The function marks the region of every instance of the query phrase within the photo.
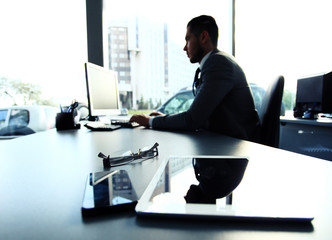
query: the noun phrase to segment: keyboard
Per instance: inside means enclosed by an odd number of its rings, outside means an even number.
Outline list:
[[[119,125],[115,125],[99,122],[88,122],[90,123],[86,123],[84,126],[93,131],[111,131],[121,128],[121,126]]]
[[[127,120],[111,120],[111,124],[116,126],[120,126],[124,128],[134,128],[139,126],[139,124],[135,122],[130,122]]]

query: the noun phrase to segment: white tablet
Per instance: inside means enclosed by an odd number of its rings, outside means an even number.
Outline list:
[[[296,206],[278,206],[278,201],[275,197],[277,204],[271,202],[264,204],[259,201],[252,201],[256,198],[250,194],[250,188],[254,187],[254,182],[245,183],[246,180],[250,181],[254,178],[245,178],[246,171],[251,166],[247,157],[221,156],[179,156],[175,157],[171,157],[163,162],[135,207],[138,215],[150,216],[195,217],[228,219],[243,220],[263,220],[300,221],[309,222],[314,218],[302,209],[296,209]]]

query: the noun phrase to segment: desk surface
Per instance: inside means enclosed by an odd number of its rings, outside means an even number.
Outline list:
[[[232,138],[217,134],[204,132],[166,132],[147,129],[139,127],[135,129],[120,129],[113,132],[91,132],[85,128],[59,132],[52,130],[15,139],[0,142],[0,239],[7,239],[119,239],[233,239],[271,239],[271,235],[276,239],[328,239],[332,234],[330,225],[332,193],[332,166],[331,162],[321,160]],[[315,217],[311,225],[266,223],[262,222],[229,222],[165,219],[153,219],[137,217],[133,211],[88,219],[82,219],[81,207],[86,178],[89,172],[103,170],[102,161],[97,156],[99,152],[109,154],[122,150],[136,150],[144,146],[153,144],[159,142],[159,155],[156,159],[148,160],[142,163],[121,167],[129,172],[139,197],[153,176],[161,161],[171,155],[234,155],[249,156],[252,170],[249,175],[254,181],[255,187],[251,189],[252,194],[267,196],[269,191],[281,191],[280,197],[277,201],[292,200],[291,192],[297,195],[306,194],[305,199],[311,203],[308,207],[313,209]],[[272,176],[267,173],[266,168],[274,169]]]

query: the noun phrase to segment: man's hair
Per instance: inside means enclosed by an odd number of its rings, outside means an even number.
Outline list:
[[[201,15],[192,19],[187,25],[188,29],[189,28],[191,33],[192,33],[198,38],[203,31],[207,31],[213,44],[216,46],[217,46],[218,36],[218,27],[214,18],[210,16],[205,15]]]

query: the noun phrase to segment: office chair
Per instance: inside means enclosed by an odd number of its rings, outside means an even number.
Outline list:
[[[282,101],[283,92],[284,84],[284,76],[280,76],[272,82],[269,86],[263,98],[261,108],[259,114],[261,124],[260,143],[269,146],[274,147],[278,147],[279,143],[280,118],[280,112]]]

